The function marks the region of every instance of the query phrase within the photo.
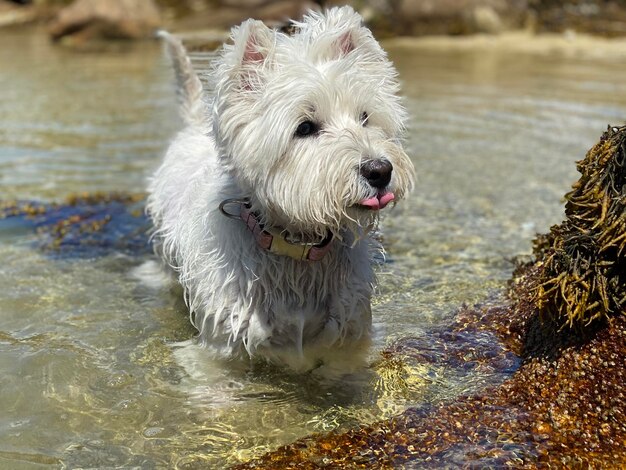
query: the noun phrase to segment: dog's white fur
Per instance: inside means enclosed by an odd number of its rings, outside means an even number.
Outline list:
[[[400,145],[406,115],[397,94],[399,88],[394,68],[357,13],[348,6],[306,16],[291,36],[268,28],[261,22],[249,20],[232,30],[231,44],[225,45],[210,74],[214,94],[205,98],[201,84],[180,42],[167,33],[163,34],[177,71],[181,92],[182,114],[187,126],[175,139],[149,187],[148,211],[155,223],[157,245],[168,263],[177,271],[187,299],[192,323],[200,332],[200,340],[222,356],[262,357],[303,371],[339,357],[345,359],[367,346],[371,327],[370,299],[375,279],[370,261],[373,252],[381,247],[367,235],[377,219],[377,212],[360,207],[358,203],[379,193],[358,173],[363,160],[385,158],[394,166],[388,189],[399,199],[412,187],[413,166]],[[335,236],[330,252],[319,262],[299,261],[262,250],[242,221],[227,219],[217,208],[224,199],[248,197],[261,222],[303,240],[321,240],[330,230]],[[319,122],[320,132],[303,138],[294,134],[302,121]]]

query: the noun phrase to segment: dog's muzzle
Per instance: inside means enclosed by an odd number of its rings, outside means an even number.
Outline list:
[[[334,238],[333,234],[329,230],[326,237],[320,243],[306,243],[288,239],[284,232],[276,228],[265,227],[260,223],[258,218],[251,209],[250,203],[248,199],[226,199],[220,203],[219,209],[227,218],[242,220],[248,229],[253,235],[258,245],[263,249],[277,255],[285,256],[302,261],[319,261],[329,252]],[[228,211],[234,206],[238,206],[238,210]]]

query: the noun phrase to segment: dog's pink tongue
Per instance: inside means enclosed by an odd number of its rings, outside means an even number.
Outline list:
[[[382,195],[380,195],[380,207],[381,209],[385,207],[396,198],[392,192],[387,192]]]
[[[392,192],[387,192],[383,194],[379,194],[375,196],[361,201],[360,205],[367,207],[373,210],[377,210],[382,209],[387,206],[387,205],[396,198]]]

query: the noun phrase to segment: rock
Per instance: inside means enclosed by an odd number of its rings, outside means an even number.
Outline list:
[[[290,19],[300,19],[307,10],[320,8],[313,0],[221,0],[213,2],[207,3],[201,13],[182,17],[176,23],[176,29],[184,29],[212,28],[227,29],[249,18],[254,18],[262,21],[271,26],[280,26]]]
[[[220,0],[219,3],[220,5],[225,7],[246,8],[261,8],[268,5],[272,3],[281,3],[276,1],[266,0]]]
[[[569,30],[597,34],[610,37],[626,35],[626,4],[622,1],[590,0],[529,0],[529,5],[536,14],[538,31],[563,32]]]
[[[19,26],[34,23],[46,17],[48,10],[37,5],[23,5],[11,2],[0,0],[0,28],[14,26]]]
[[[160,12],[153,0],[76,0],[70,5],[60,11],[49,27],[49,33],[54,41],[71,36],[72,43],[84,43],[92,40],[105,39],[142,39],[151,37],[153,33],[161,24]]]
[[[481,32],[495,33],[502,30],[519,28],[523,23],[527,9],[527,0],[401,0],[396,14],[396,18],[404,33],[417,35],[426,34],[467,34]]]
[[[499,14],[490,6],[479,6],[471,10],[470,15],[469,13],[468,23],[476,32],[485,33],[492,33],[490,34],[501,32],[504,28],[503,22]]]
[[[148,234],[152,224],[146,217],[144,208],[145,195],[141,194],[93,192],[95,193],[73,194],[60,203],[46,203],[34,201],[0,201],[0,232],[4,231],[29,233],[33,230],[36,234],[35,245],[48,255],[57,258],[87,258],[123,253],[134,256],[144,255],[153,251]]]
[[[527,0],[387,0],[371,1],[353,0],[346,2],[365,15],[363,16],[378,36],[451,34],[496,33],[506,30],[522,28],[528,15]],[[343,0],[330,0],[323,2],[325,6],[345,4]]]

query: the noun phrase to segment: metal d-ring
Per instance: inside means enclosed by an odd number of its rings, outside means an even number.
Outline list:
[[[218,207],[221,213],[225,216],[232,219],[240,219],[240,211],[235,214],[231,213],[226,210],[226,206],[234,204],[238,204],[240,206],[249,206],[249,199],[246,198],[242,199],[233,198],[229,198],[221,202]]]

